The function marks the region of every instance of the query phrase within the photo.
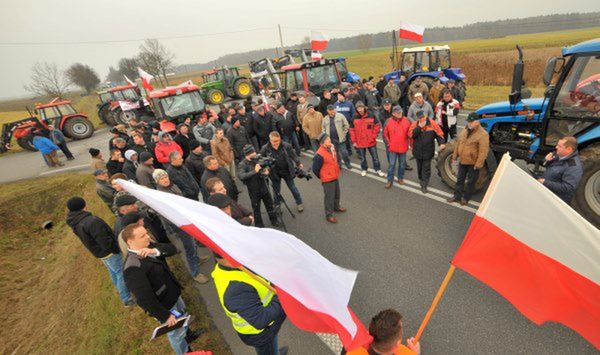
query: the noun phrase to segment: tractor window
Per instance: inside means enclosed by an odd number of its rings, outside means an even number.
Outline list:
[[[100,99],[102,103],[110,102],[112,99],[112,94],[107,92],[108,93],[104,93],[100,94]]]
[[[296,75],[294,74],[298,71],[287,71],[285,81],[286,79],[286,88],[291,91],[294,91],[299,90],[296,81]]]
[[[47,107],[41,110],[44,119],[48,120],[53,118],[60,117],[61,115],[57,108],[58,107]]]
[[[120,101],[125,100],[124,96],[122,91],[115,91],[112,93],[114,97],[115,102],[116,101]]]
[[[221,70],[216,73],[216,81],[225,81],[226,77],[226,76],[223,70]]]
[[[189,114],[193,112],[197,112],[203,110],[205,105],[200,96],[200,93],[197,91],[190,92],[174,96],[166,97],[160,99],[161,108],[165,115],[169,117],[176,117]]]
[[[238,77],[239,76],[239,72],[238,68],[233,68],[235,69],[231,69],[232,74],[234,77]]]
[[[414,72],[415,60],[415,53],[404,53],[402,59],[402,66],[401,71],[410,73]]]
[[[136,92],[132,89],[125,89],[127,90],[123,90],[122,93],[125,99],[128,100],[138,100],[138,97]]]
[[[451,67],[450,55],[450,51],[448,50],[444,50],[440,51],[436,51],[436,68],[433,69],[439,70],[443,70]]]
[[[566,135],[576,135],[592,125],[600,116],[600,57],[596,56],[579,56],[575,60],[563,82],[556,97],[549,121],[545,145],[555,145],[560,138]]]
[[[70,115],[75,114],[77,113],[71,105],[61,105],[57,107],[62,115]]]
[[[310,91],[318,94],[322,93],[326,89],[331,89],[339,85],[339,82],[335,65],[330,65],[315,67],[307,69],[307,73],[308,87]]]
[[[430,53],[428,52],[417,52],[415,57],[417,72],[425,72],[430,71],[431,64],[430,61]]]

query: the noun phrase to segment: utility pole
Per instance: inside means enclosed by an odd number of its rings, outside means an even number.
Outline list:
[[[278,29],[280,42],[281,52],[282,52],[281,55],[283,55],[284,51],[283,39],[282,36],[281,26],[282,25],[278,24]]]

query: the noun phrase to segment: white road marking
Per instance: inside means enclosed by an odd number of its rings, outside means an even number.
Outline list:
[[[48,171],[40,173],[39,176],[49,175],[63,172],[77,170],[91,166],[88,164],[82,164],[84,165],[79,165],[53,170]]]

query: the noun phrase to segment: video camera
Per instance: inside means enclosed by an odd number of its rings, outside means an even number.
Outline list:
[[[295,172],[296,177],[299,178],[303,178],[307,180],[308,181],[313,178],[313,175],[308,171],[303,170],[298,167],[296,167]]]
[[[262,174],[265,170],[265,169],[269,168],[275,164],[276,160],[276,159],[269,156],[263,156],[259,154],[257,154],[251,161],[260,166],[261,168],[258,173]]]

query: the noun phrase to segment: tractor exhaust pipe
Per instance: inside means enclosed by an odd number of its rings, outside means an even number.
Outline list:
[[[509,101],[512,107],[516,104],[521,101],[521,95],[523,83],[524,66],[523,57],[522,47],[516,44],[516,48],[518,52],[518,59],[514,66],[513,77],[512,81],[511,92],[509,95]]]

